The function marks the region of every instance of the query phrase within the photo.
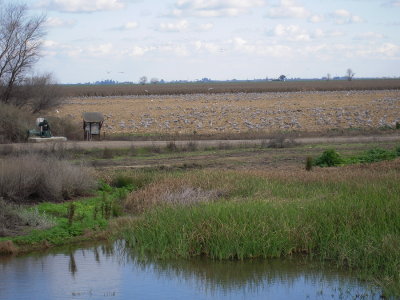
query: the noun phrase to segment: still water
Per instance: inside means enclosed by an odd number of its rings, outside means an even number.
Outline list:
[[[268,260],[230,261],[217,262],[204,259],[182,260],[166,260],[140,259],[125,247],[121,241],[110,245],[94,245],[54,250],[44,253],[18,257],[0,257],[0,299],[33,299],[48,300],[63,299],[301,299],[379,299],[380,292],[356,280],[355,276],[299,260]]]

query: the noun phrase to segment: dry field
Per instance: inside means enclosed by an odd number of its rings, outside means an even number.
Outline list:
[[[143,134],[159,133],[164,134],[192,134],[239,133],[253,131],[271,132],[280,131],[324,131],[334,128],[377,128],[389,126],[394,127],[396,122],[400,122],[400,90],[368,90],[364,91],[343,91],[248,93],[193,94],[179,95],[119,96],[109,97],[69,98],[59,110],[58,116],[70,117],[81,125],[83,112],[97,111],[103,113],[106,118],[103,129],[106,133]]]

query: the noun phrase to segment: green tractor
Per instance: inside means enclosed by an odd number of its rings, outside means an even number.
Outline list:
[[[36,121],[36,125],[39,127],[36,129],[28,130],[28,138],[31,137],[51,138],[52,136],[49,123],[48,122],[45,118],[37,118]]]

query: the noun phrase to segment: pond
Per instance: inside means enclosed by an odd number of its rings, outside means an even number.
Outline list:
[[[359,281],[353,275],[309,262],[303,259],[279,260],[214,261],[206,259],[174,260],[157,260],[149,258],[140,258],[123,246],[122,241],[111,244],[83,245],[76,247],[64,248],[17,257],[0,257],[0,299],[42,299],[203,299],[376,299],[380,298],[379,290]]]

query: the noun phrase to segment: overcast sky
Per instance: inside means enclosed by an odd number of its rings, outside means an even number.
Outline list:
[[[137,82],[141,76],[169,80],[193,80],[207,77],[220,80],[233,79],[275,78],[282,74],[292,77],[322,77],[329,73],[333,76],[343,76],[350,67],[358,77],[383,76],[400,77],[400,0],[194,0],[28,0],[28,4],[35,15],[43,11],[47,14],[47,34],[43,49],[43,57],[36,67],[42,71],[52,71],[60,83],[90,82],[107,79]]]

